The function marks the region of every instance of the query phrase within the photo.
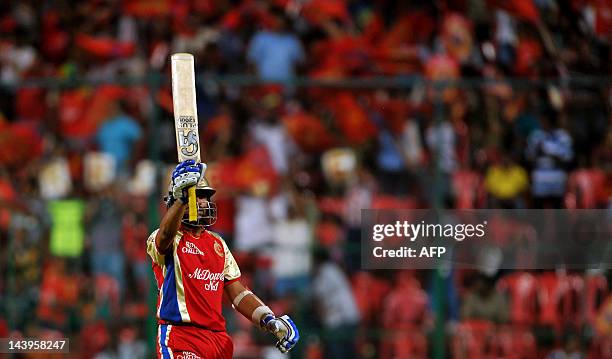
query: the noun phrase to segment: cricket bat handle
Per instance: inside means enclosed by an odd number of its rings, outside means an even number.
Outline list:
[[[188,201],[189,217],[189,221],[192,222],[197,221],[198,218],[197,214],[196,193],[196,186],[192,186],[188,188]]]

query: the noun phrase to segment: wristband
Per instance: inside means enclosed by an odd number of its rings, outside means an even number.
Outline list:
[[[269,314],[273,315],[274,317],[274,314],[268,306],[263,305],[258,307],[254,310],[252,314],[252,318],[251,318],[253,323],[261,327],[261,320],[264,315]]]

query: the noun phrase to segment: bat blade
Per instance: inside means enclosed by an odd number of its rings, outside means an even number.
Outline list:
[[[178,160],[181,162],[188,159],[193,159],[197,162],[201,161],[200,153],[198,127],[198,120],[196,100],[194,61],[193,55],[184,53],[180,53],[171,55],[172,73],[172,83],[173,103],[177,145]]]
[[[174,114],[178,161],[181,162],[190,159],[201,162],[196,97],[195,80],[194,59],[193,55],[186,53],[178,53],[171,56],[173,107]],[[189,188],[189,221],[197,221],[197,211],[195,193],[195,187]]]

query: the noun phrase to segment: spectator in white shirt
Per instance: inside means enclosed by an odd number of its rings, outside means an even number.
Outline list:
[[[532,164],[532,170],[531,174],[532,186],[531,190],[535,208],[562,208],[562,200],[566,190],[567,178],[567,168],[574,156],[572,145],[572,139],[568,133],[557,125],[558,113],[550,108],[541,117],[542,128],[533,131],[527,139],[526,157]]]
[[[318,249],[314,256],[314,277],[312,287],[312,293],[319,318],[325,331],[323,339],[325,353],[330,358],[340,359],[345,358],[356,358],[354,341],[360,317],[358,309],[348,278],[337,264],[330,260],[329,255],[325,249]]]

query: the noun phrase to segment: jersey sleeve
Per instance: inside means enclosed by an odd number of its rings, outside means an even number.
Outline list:
[[[239,279],[241,275],[241,273],[238,265],[226,243],[222,240],[225,256],[224,275],[226,282],[230,282]]]
[[[224,278],[226,283],[234,281],[240,278],[241,274],[239,267],[237,263],[227,245],[220,235],[214,232],[210,232],[222,243],[225,261],[223,275],[224,273]]]
[[[160,253],[157,248],[155,241],[155,239],[156,235],[159,230],[160,229],[157,229],[148,237],[147,242],[147,251],[148,255],[152,258],[153,263],[157,264],[161,266],[164,264],[164,258],[165,258],[164,254]]]

